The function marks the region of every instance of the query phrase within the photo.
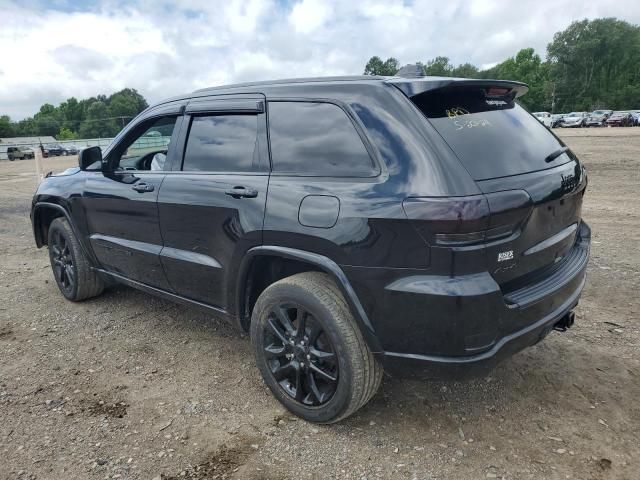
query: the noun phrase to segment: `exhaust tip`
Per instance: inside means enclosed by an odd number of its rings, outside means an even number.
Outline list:
[[[557,331],[564,332],[570,328],[574,325],[575,317],[575,312],[571,311],[566,314],[555,324],[553,328]]]

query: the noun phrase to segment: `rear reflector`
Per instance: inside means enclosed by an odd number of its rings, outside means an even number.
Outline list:
[[[443,246],[470,245],[486,242],[509,236],[515,232],[531,210],[533,202],[525,190],[511,190],[500,192],[460,197],[411,197],[403,200],[403,208],[407,217],[425,240],[430,244]]]

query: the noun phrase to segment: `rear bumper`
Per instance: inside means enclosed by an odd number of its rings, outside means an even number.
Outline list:
[[[417,275],[397,277],[375,292],[377,284],[389,279],[389,272],[368,272],[368,278],[361,278],[362,272],[347,271],[347,275],[363,302],[384,351],[382,358],[385,367],[393,373],[414,373],[421,370],[438,377],[441,371],[458,376],[481,374],[491,369],[500,361],[541,340],[577,305],[585,283],[590,243],[590,228],[583,222],[579,229],[577,239],[571,253],[549,274],[518,290],[504,294],[489,273],[452,277]]]
[[[530,346],[534,345],[544,339],[565,316],[569,314],[578,302],[586,279],[584,276],[576,291],[558,308],[547,315],[524,328],[501,338],[490,349],[476,355],[458,356],[447,356],[412,354],[392,352],[385,352],[383,358],[385,369],[391,373],[402,376],[428,376],[435,377],[452,376],[458,378],[472,376],[480,376],[489,372],[501,361]]]

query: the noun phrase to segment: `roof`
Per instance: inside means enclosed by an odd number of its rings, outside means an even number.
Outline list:
[[[256,93],[285,95],[301,88],[311,87],[304,92],[308,95],[318,94],[323,95],[329,89],[340,86],[375,85],[392,85],[410,97],[428,91],[455,85],[484,87],[489,86],[507,87],[518,97],[522,95],[528,91],[528,86],[522,83],[508,80],[476,79],[428,76],[415,77],[358,75],[356,76],[344,76],[322,77],[294,78],[232,84],[199,89],[191,93],[168,98],[149,108],[152,109],[164,104],[176,101],[182,101],[197,97],[216,95]]]
[[[263,86],[281,85],[303,83],[316,83],[360,81],[376,81],[385,80],[392,77],[375,76],[371,75],[360,75],[356,76],[344,76],[322,77],[316,77],[296,78],[273,80],[250,82],[211,87],[196,90],[192,93],[200,93],[219,90],[228,89],[248,87]]]
[[[519,82],[507,80],[483,79],[474,79],[454,77],[424,76],[390,76],[358,75],[360,76],[342,76],[297,78],[252,82],[242,83],[199,89],[193,92],[199,94],[223,90],[250,87],[262,87],[279,86],[292,84],[315,83],[362,82],[382,82],[395,85],[410,96],[429,90],[450,86],[454,84],[483,86],[488,85],[509,87],[516,91],[518,96],[527,92],[528,88],[526,84]]]

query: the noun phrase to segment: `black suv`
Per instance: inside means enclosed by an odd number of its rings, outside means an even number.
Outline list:
[[[69,154],[69,149],[60,144],[49,144],[44,147],[44,153],[46,157],[55,156],[65,156]]]
[[[498,361],[542,339],[550,330],[568,328],[585,281],[591,231],[581,218],[581,205],[587,182],[586,173],[572,151],[514,100],[528,90],[524,84],[506,81],[368,76],[287,80],[205,89],[150,107],[129,124],[102,153],[97,146],[80,151],[79,167],[45,179],[34,196],[31,216],[37,247],[48,245],[54,276],[63,295],[74,302],[98,295],[112,280],[225,316],[250,335],[258,366],[270,390],[292,412],[312,422],[334,423],[361,408],[376,392],[384,370],[409,371],[484,372]]]

